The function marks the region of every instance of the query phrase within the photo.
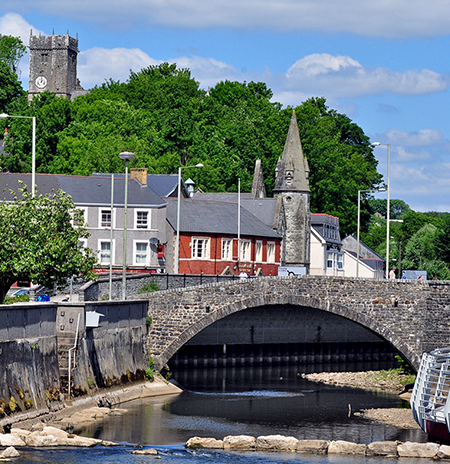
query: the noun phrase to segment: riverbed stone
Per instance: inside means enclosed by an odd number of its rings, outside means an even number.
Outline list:
[[[328,447],[328,454],[335,454],[358,455],[365,455],[366,451],[366,444],[359,444],[351,442],[340,440],[335,441],[331,441]]]
[[[146,449],[136,450],[132,451],[132,454],[139,455],[152,455],[154,456],[158,455],[158,451],[157,450],[152,448],[150,448]]]
[[[212,438],[192,437],[186,443],[186,448],[195,449],[224,449],[224,444],[223,440],[220,440]]]
[[[224,449],[227,450],[255,450],[256,446],[256,438],[252,436],[244,435],[237,436],[227,436],[223,439]]]
[[[298,440],[297,447],[297,452],[307,454],[305,453],[323,454],[327,453],[328,447],[330,442],[326,440]]]
[[[19,457],[20,455],[20,453],[12,446],[10,446],[8,447],[0,453],[0,459],[5,460],[11,458]]]
[[[398,443],[395,441],[376,441],[378,442],[373,442],[367,445],[367,455],[372,456],[377,456],[396,457],[398,456],[397,449]]]
[[[8,434],[0,434],[0,446],[8,447],[13,446],[11,447],[20,446],[26,446],[26,443],[18,436],[10,433]]]
[[[450,446],[446,445],[441,445],[437,453],[437,457],[440,459],[450,459]]]
[[[298,444],[298,439],[294,437],[278,435],[270,435],[268,436],[261,436],[257,437],[256,442],[256,450],[259,451],[296,451]]]
[[[439,444],[433,443],[422,443],[410,442],[406,442],[398,445],[397,450],[399,456],[402,457],[425,458],[434,458],[437,454],[439,450]]]

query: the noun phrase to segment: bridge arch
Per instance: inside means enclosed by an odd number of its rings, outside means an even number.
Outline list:
[[[165,365],[176,352],[191,339],[202,331],[216,322],[233,314],[253,308],[280,305],[311,308],[337,315],[353,322],[367,329],[388,342],[406,359],[415,367],[417,360],[417,355],[398,335],[390,326],[380,322],[377,311],[369,311],[359,302],[359,310],[355,310],[354,304],[349,304],[347,300],[333,299],[326,295],[299,294],[294,287],[290,292],[279,291],[257,292],[257,285],[244,283],[236,288],[247,291],[239,292],[239,297],[218,305],[213,296],[209,299],[201,298],[203,305],[198,305],[198,312],[202,312],[200,317],[193,317],[178,334],[162,347],[159,353],[153,352],[156,365],[160,368]],[[211,296],[215,293],[217,289],[211,289]],[[218,286],[223,290],[224,285]]]

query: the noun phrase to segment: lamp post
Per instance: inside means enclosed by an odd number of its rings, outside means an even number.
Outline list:
[[[359,276],[359,272],[360,250],[360,203],[361,193],[376,192],[374,191],[382,192],[387,190],[384,188],[379,188],[381,189],[367,190],[358,190],[358,201],[357,232],[357,253],[356,274],[357,279]]]
[[[182,169],[195,168],[202,168],[205,166],[201,163],[190,166],[180,166],[178,169],[178,187],[177,210],[177,225],[176,236],[175,259],[175,267],[174,265],[175,274],[179,274],[179,260],[180,238],[180,227],[181,205],[181,173]]]
[[[378,146],[383,145],[387,146],[387,212],[386,217],[387,223],[386,246],[386,276],[388,276],[389,270],[389,251],[390,229],[390,168],[391,144],[385,144],[378,142],[373,142],[371,145],[374,147]]]
[[[128,162],[134,158],[134,153],[128,152],[123,152],[119,154],[120,158],[125,161],[125,187],[124,210],[124,219],[123,242],[123,265],[122,288],[122,300],[126,300],[126,263],[127,241],[127,205],[128,183]],[[112,249],[111,251],[111,260],[112,258]]]
[[[0,114],[0,119],[11,118],[32,119],[32,189],[31,187],[32,197],[36,196],[35,195],[35,183],[36,161],[36,116],[17,116],[9,115],[5,113]]]

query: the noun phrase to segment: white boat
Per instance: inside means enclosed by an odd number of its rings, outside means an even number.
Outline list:
[[[448,400],[450,389],[450,347],[437,349],[428,354],[424,352],[421,362],[412,393],[410,401],[411,406],[415,420],[426,433],[431,437],[440,441],[450,443],[450,403]]]

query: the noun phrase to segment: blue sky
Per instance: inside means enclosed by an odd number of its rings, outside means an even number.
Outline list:
[[[27,45],[31,28],[34,34],[70,34],[79,38],[78,76],[85,89],[111,78],[126,81],[130,71],[167,61],[190,69],[193,76],[205,89],[224,79],[243,81],[263,81],[273,90],[275,101],[294,106],[313,96],[325,97],[329,106],[349,116],[374,141],[391,144],[391,198],[404,199],[415,211],[450,211],[450,131],[448,102],[450,90],[450,2],[439,0],[349,0],[337,2],[333,0],[198,0],[126,0],[3,0],[0,5],[0,34],[20,35]],[[387,146],[379,146],[375,151],[381,173],[386,177],[387,163]],[[28,89],[28,57],[24,57],[21,65],[23,86]]]

